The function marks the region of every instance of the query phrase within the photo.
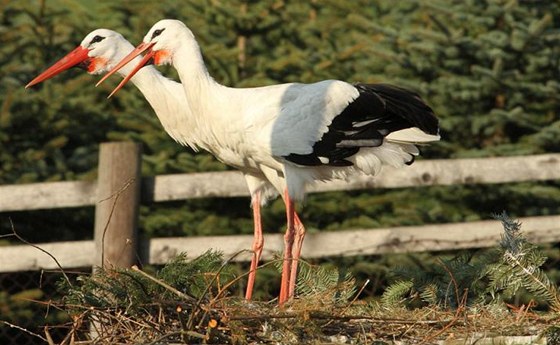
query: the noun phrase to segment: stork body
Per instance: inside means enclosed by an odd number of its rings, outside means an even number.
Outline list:
[[[298,262],[305,233],[305,228],[296,213],[294,203],[304,198],[306,185],[318,180],[345,179],[356,174],[376,175],[384,165],[400,167],[410,164],[419,152],[415,144],[439,140],[438,121],[430,108],[414,93],[397,87],[381,84],[351,84],[336,80],[329,80],[311,84],[294,83],[245,89],[232,88],[220,85],[209,76],[198,45],[191,31],[181,22],[174,20],[162,20],[152,27],[140,45],[114,68],[111,73],[145,51],[145,57],[112,93],[117,91],[143,64],[151,59],[157,64],[171,63],[177,70],[196,123],[198,134],[204,142],[211,143],[208,149],[221,161],[239,169],[245,174],[252,197],[252,204],[255,211],[270,197],[281,194],[286,205],[287,228],[284,240],[284,257],[279,304],[283,303],[293,296]],[[262,249],[262,229],[255,222],[254,256],[250,270],[255,271]],[[252,282],[250,276],[247,296]]]

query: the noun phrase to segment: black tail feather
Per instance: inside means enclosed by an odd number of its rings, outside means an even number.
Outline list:
[[[437,135],[439,131],[439,122],[433,111],[421,98],[417,93],[395,86],[387,84],[356,84],[355,86],[361,92],[373,92],[385,102],[385,113],[395,116],[403,118],[409,122],[412,127],[416,127],[428,134]]]

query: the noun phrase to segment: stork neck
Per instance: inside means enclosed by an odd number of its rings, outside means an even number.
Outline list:
[[[191,108],[184,94],[183,88],[181,84],[165,77],[153,66],[149,65],[142,68],[131,78],[131,82],[139,89],[153,109],[165,130],[172,138],[182,144],[186,144],[196,150],[200,143],[197,136],[197,126],[196,119],[193,118]],[[117,72],[123,76],[126,76],[142,58],[138,57]]]
[[[231,89],[217,83],[209,74],[204,62],[199,46],[193,37],[187,37],[179,47],[173,52],[173,65],[178,72],[187,101],[191,109],[193,118],[196,123],[197,135],[201,147],[220,157],[220,148],[228,145],[223,142],[228,140],[228,136],[224,135],[225,127],[229,127],[231,123],[229,120],[224,120],[224,116],[235,116],[236,112],[231,109],[231,102],[227,101],[231,98],[229,94]]]
[[[157,108],[153,105],[160,103],[162,99],[170,98],[170,95],[166,94],[168,83],[173,83],[173,81],[164,77],[152,66],[145,66],[138,71],[131,79],[131,81],[141,92],[157,113]],[[124,68],[117,73],[120,73],[125,77],[127,73],[121,73],[126,68]],[[136,60],[125,66],[133,65],[133,67]]]
[[[206,67],[201,53],[200,48],[194,39],[187,41],[178,48],[173,59],[173,64],[177,71],[186,94],[188,101],[191,106],[194,113],[198,115],[207,116],[210,108],[217,96],[216,93],[225,87],[219,84],[210,76]]]

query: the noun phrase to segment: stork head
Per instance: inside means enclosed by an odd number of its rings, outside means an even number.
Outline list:
[[[164,19],[156,23],[152,27],[145,36],[141,45],[145,49],[147,54],[150,54],[153,58],[153,63],[156,65],[160,65],[171,64],[175,51],[182,40],[182,37],[186,34],[194,40],[194,36],[190,30],[180,20]]]
[[[192,42],[196,42],[192,33],[181,21],[169,19],[163,19],[153,25],[146,35],[141,43],[102,78],[97,84],[98,85],[129,62],[141,54],[145,54],[143,58],[129,74],[121,82],[113,91],[109,96],[110,97],[120,89],[125,84],[144,66],[149,63],[154,63],[155,65],[172,64],[176,49],[185,42],[185,38]]]
[[[79,67],[91,74],[98,74],[103,73],[114,67],[120,59],[133,49],[133,46],[120,34],[114,31],[106,29],[97,29],[88,34],[83,40],[81,44],[42,73],[26,85],[26,89],[30,87],[54,76],[72,67]]]

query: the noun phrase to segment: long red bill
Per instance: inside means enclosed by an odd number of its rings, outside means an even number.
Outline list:
[[[115,73],[125,65],[142,53],[147,51],[146,55],[143,58],[134,68],[120,83],[111,93],[108,97],[109,98],[114,94],[128,82],[143,66],[145,66],[148,62],[155,54],[151,49],[155,43],[141,43],[130,53],[124,58],[112,69],[95,85],[97,86],[99,85],[110,76]]]
[[[88,54],[89,50],[79,46],[54,64],[27,84],[24,88],[28,88],[52,77],[72,67],[73,67],[89,58]]]

